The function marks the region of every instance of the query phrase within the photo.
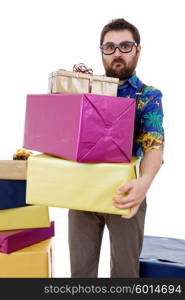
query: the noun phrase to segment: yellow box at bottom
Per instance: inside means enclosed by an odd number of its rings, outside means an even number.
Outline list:
[[[46,240],[45,240],[30,246],[17,251],[13,252],[9,254],[0,253],[0,277],[3,278],[46,278],[54,276],[53,250],[53,239],[51,238]]]
[[[136,166],[138,160],[135,156],[130,163],[82,163],[66,160],[43,154],[39,154],[28,159],[27,187],[26,202],[30,204],[42,205],[67,208],[86,211],[99,212],[114,214],[127,215],[130,213],[130,209],[119,209],[113,206],[113,202],[112,197],[116,195],[116,192],[119,187],[137,177]]]

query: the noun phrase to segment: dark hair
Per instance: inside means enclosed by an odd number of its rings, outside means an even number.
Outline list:
[[[138,29],[133,25],[125,20],[126,19],[121,18],[119,19],[114,19],[103,27],[100,38],[100,45],[104,44],[103,43],[104,38],[107,32],[114,30],[114,31],[125,30],[129,30],[132,34],[134,39],[138,46],[140,43],[140,35]]]

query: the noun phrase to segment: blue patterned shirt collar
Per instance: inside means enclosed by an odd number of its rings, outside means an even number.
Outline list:
[[[140,81],[136,74],[136,72],[134,72],[132,76],[125,81],[124,83],[119,85],[118,88],[118,89],[122,89],[123,88],[129,84],[130,84],[133,88],[138,89],[138,88],[140,85]]]

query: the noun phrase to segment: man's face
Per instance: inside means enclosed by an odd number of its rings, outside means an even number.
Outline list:
[[[102,52],[102,59],[105,70],[107,76],[119,78],[120,80],[124,80],[130,77],[133,73],[135,71],[140,53],[140,46],[133,46],[132,51],[128,53],[122,53],[117,47],[116,50],[113,54],[109,55],[104,55]],[[125,41],[129,41],[133,42],[134,40],[131,32],[127,30],[121,30],[117,31],[110,31],[105,35],[103,43],[104,44],[108,42],[112,42],[116,44],[118,44],[121,42]]]

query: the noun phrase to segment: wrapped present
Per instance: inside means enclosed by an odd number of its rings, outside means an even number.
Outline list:
[[[14,230],[0,231],[0,252],[5,253],[10,253],[21,249],[27,247],[31,245],[50,238],[54,236],[54,221],[52,221],[50,227],[36,228],[28,229]]]
[[[27,161],[22,161],[24,160],[19,161],[15,160],[0,160],[0,179],[15,180],[26,180],[27,166]]]
[[[119,80],[118,78],[113,78],[104,76],[100,76],[79,72],[72,72],[60,69],[56,71],[49,74],[49,79],[48,92],[51,93],[76,93],[74,94],[81,93],[79,94],[88,93],[112,96],[117,96],[117,91]]]
[[[149,236],[145,236],[144,239],[143,248],[140,257],[140,277],[147,277],[170,278],[176,278],[185,277],[185,240],[181,239],[170,238],[162,237]]]
[[[26,206],[26,181],[24,180],[0,180],[0,210],[4,209],[13,208],[19,207]]]
[[[49,227],[50,225],[49,216],[49,212],[47,207],[41,206],[30,205],[23,207],[15,208],[0,210],[0,230],[6,230],[21,229],[32,228]]]
[[[13,252],[9,254],[0,253],[0,266],[1,264],[0,273],[0,277],[11,278],[46,278],[54,276],[53,271],[54,271],[53,264],[53,249],[52,245],[53,241],[51,237],[50,239],[45,240],[30,246],[17,251]]]
[[[116,163],[123,162],[130,162],[131,158],[133,142],[134,121],[135,113],[135,99],[93,95],[87,94],[63,94],[51,95],[28,95],[26,112],[24,138],[24,147],[30,149],[63,158],[80,162],[112,162]]]
[[[27,183],[26,202],[29,204],[33,204],[50,206],[68,208],[80,210],[126,215],[130,213],[130,209],[119,209],[112,205],[112,197],[116,195],[116,190],[122,185],[136,178],[136,167],[137,159],[133,157],[132,162],[123,164],[103,163],[94,164],[80,163],[61,159],[43,154],[41,154],[28,158],[28,174]]]

